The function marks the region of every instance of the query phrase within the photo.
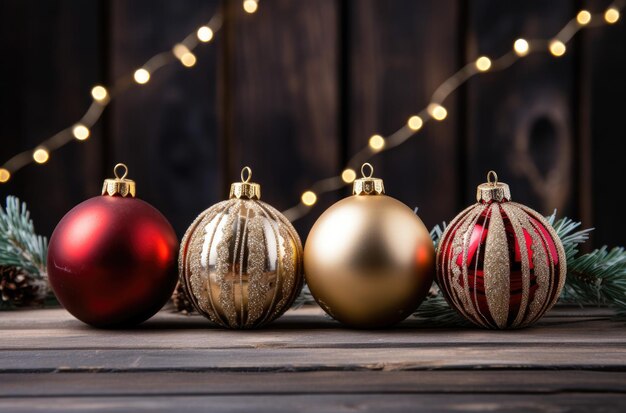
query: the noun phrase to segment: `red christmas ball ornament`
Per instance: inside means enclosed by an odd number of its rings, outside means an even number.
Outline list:
[[[56,227],[50,240],[48,254],[48,275],[51,286],[60,303],[75,317],[92,326],[109,328],[129,326],[140,323],[154,315],[167,301],[174,290],[177,279],[176,253],[178,246],[176,234],[167,219],[156,209],[149,204],[135,197],[135,182],[126,178],[128,170],[124,164],[117,164],[114,169],[116,179],[105,179],[102,195],[87,200],[78,205],[65,215]],[[118,177],[118,169],[124,169],[123,177]]]
[[[437,281],[448,303],[464,318],[481,327],[499,329],[524,327],[533,324],[557,302],[564,284],[566,273],[566,259],[563,246],[555,231],[542,215],[524,205],[512,202],[508,185],[498,182],[495,172],[489,171],[488,182],[477,186],[477,203],[460,213],[444,231],[437,252]]]

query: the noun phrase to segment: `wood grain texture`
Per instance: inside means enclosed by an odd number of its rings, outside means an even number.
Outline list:
[[[11,0],[0,2],[0,51],[2,58],[0,69],[0,164],[19,152],[32,149],[54,134],[70,126],[85,113],[91,100],[90,91],[93,85],[103,80],[103,63],[99,50],[102,46],[101,21],[97,2],[69,1],[53,1],[42,3],[34,1]],[[99,152],[102,138],[100,127],[94,127],[89,141],[79,143],[73,142],[53,154],[45,166],[33,165],[20,170],[8,183],[0,185],[0,201],[4,207],[4,199],[9,193],[27,202],[38,231],[49,236],[59,220],[72,206],[85,199],[99,193],[101,186]]]
[[[288,208],[298,203],[301,195],[315,180],[335,175],[339,172],[339,154],[337,88],[337,2],[333,0],[304,1],[282,0],[266,0],[254,15],[246,14],[236,1],[234,53],[233,119],[229,119],[234,129],[232,180],[239,181],[241,167],[248,165],[252,168],[254,181],[262,184],[262,199],[280,210]],[[325,196],[312,215],[298,222],[296,226],[303,240],[316,216],[336,199],[335,195]]]
[[[548,413],[557,411],[578,412],[586,413],[594,411],[622,413],[626,397],[622,394],[584,393],[564,393],[566,394],[516,395],[494,395],[450,394],[446,395],[434,394],[383,395],[379,394],[325,395],[289,395],[278,397],[274,395],[232,396],[175,396],[171,395],[99,398],[95,397],[58,397],[27,399],[8,398],[0,400],[0,408],[13,412],[28,412],[39,411],[54,412],[93,411],[122,412],[135,411],[168,412],[181,409],[182,405],[187,412],[248,412],[252,410],[263,413],[286,412],[318,412],[322,411],[343,412],[357,411],[362,412],[442,412],[477,411],[504,412],[519,411]]]
[[[404,125],[410,117],[427,106],[436,87],[460,67],[457,56],[458,16],[459,11],[458,2],[450,0],[431,2],[403,0],[382,1],[369,0],[350,3],[349,17],[350,21],[350,74],[347,87],[349,96],[349,155],[353,154],[366,145],[373,134],[388,135]],[[419,207],[419,214],[428,228],[453,217],[457,211],[457,174],[455,138],[456,125],[462,109],[456,107],[457,97],[452,95],[445,103],[448,108],[448,117],[444,123],[431,122],[402,146],[374,157],[372,161],[376,176],[384,179],[387,194],[400,200],[412,208]]]
[[[544,214],[551,214],[556,207],[560,214],[577,216],[577,181],[574,173],[575,133],[574,91],[575,63],[573,56],[576,52],[573,46],[568,46],[567,54],[557,59],[546,52],[529,55],[502,72],[487,73],[476,77],[467,84],[467,163],[466,185],[468,189],[466,203],[474,202],[474,187],[486,181],[487,170],[496,170],[500,180],[511,185],[513,200],[527,204]],[[468,3],[468,34],[466,38],[466,58],[468,63],[483,55],[494,58],[510,51],[516,38],[551,38],[575,15],[574,5],[568,0],[551,2],[551,7],[547,9],[542,1],[534,1],[499,3],[476,1]]]
[[[620,246],[626,243],[626,224],[622,202],[617,202],[613,188],[623,188],[626,175],[626,163],[623,158],[626,151],[626,127],[623,114],[624,110],[623,98],[626,94],[626,82],[623,77],[626,72],[626,56],[624,52],[626,40],[626,27],[623,11],[619,24],[613,25],[581,33],[579,45],[580,82],[579,111],[580,142],[579,149],[580,168],[578,174],[582,182],[580,197],[581,210],[586,211],[587,225],[596,227],[592,234],[593,244],[598,245]],[[596,13],[602,13],[611,2],[584,1],[585,7]]]
[[[617,411],[626,400],[626,331],[622,322],[610,321],[613,313],[603,308],[580,309],[572,307],[556,307],[534,327],[522,330],[492,331],[477,329],[424,329],[411,319],[392,329],[372,331],[346,329],[323,315],[318,307],[309,307],[289,312],[266,329],[243,332],[217,329],[198,316],[185,316],[164,311],[137,328],[126,330],[97,330],[79,323],[63,310],[14,311],[0,314],[0,410],[13,411],[169,411],[183,408],[187,411],[273,411],[442,411],[477,410],[504,411],[593,411]]]
[[[217,58],[221,40],[218,34],[210,44],[201,44],[196,50],[197,64],[188,70],[176,61],[154,73],[146,86],[134,85],[112,104],[111,131],[113,136],[112,163],[125,162],[129,168],[129,177],[137,182],[137,196],[152,204],[169,218],[180,238],[188,226],[200,212],[221,199],[218,148]],[[179,2],[142,0],[132,2],[116,1],[111,4],[112,12],[111,70],[113,78],[132,83],[130,76],[148,59],[159,52],[166,52],[201,25],[209,21],[219,5],[219,0],[200,0]]]

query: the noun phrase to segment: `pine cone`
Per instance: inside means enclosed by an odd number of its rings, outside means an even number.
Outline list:
[[[172,296],[172,300],[176,311],[181,312],[184,314],[190,314],[196,312],[192,304],[188,298],[184,290],[183,286],[179,283],[177,283],[176,287]]]
[[[43,306],[46,293],[45,281],[38,279],[32,277],[21,269],[16,267],[6,266],[0,266],[0,303],[11,305],[16,307],[37,306]]]

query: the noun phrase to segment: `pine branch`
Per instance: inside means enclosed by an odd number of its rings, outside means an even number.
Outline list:
[[[8,196],[6,199],[6,208],[0,207],[0,266],[17,267],[22,269],[31,276],[42,278],[47,278],[46,267],[47,245],[47,239],[35,233],[33,223],[30,218],[30,214],[25,203],[21,203],[16,197]]]

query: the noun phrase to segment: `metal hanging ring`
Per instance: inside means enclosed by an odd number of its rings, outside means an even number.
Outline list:
[[[114,170],[114,174],[116,178],[116,179],[123,180],[125,179],[128,173],[128,167],[123,163],[119,163],[115,165]],[[120,177],[118,172],[118,168],[123,168],[124,172],[122,176]]]
[[[361,168],[361,172],[363,177],[366,178],[371,178],[373,175],[374,168],[373,167],[370,163],[364,163]],[[366,175],[365,172],[365,168],[368,167],[369,167],[369,175]]]
[[[245,183],[247,183],[250,181],[252,174],[251,168],[247,166],[246,166],[242,169],[241,174],[241,181]],[[247,177],[246,175],[247,172]]]

